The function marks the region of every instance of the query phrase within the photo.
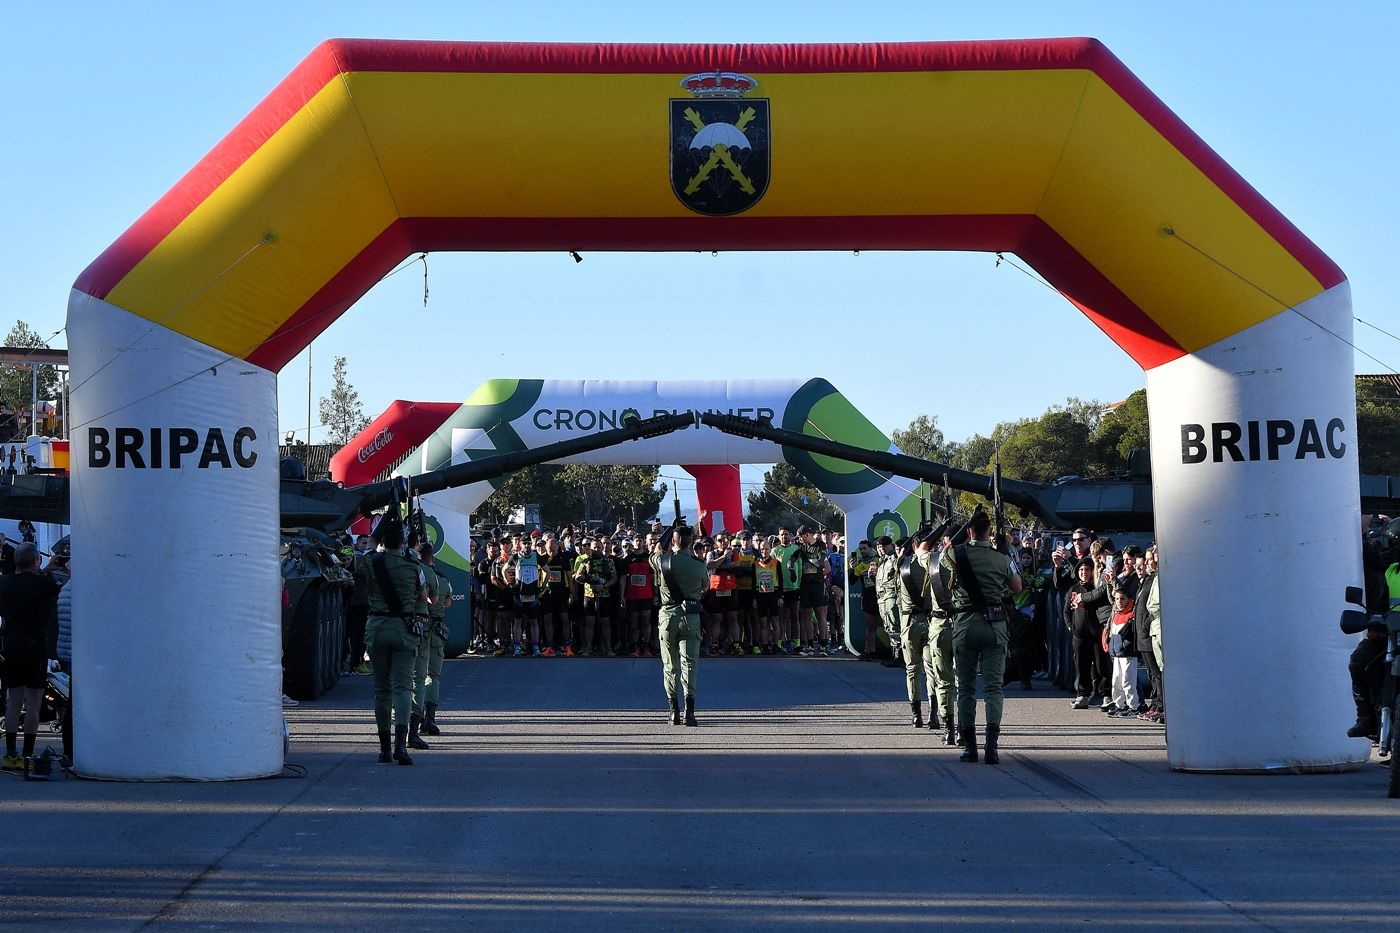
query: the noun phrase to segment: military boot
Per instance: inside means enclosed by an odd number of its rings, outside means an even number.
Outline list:
[[[681,726],[681,716],[678,704],[678,699],[674,696],[668,697],[669,723],[674,726]]]
[[[423,740],[419,734],[422,721],[422,717],[416,714],[411,716],[410,721],[410,729],[407,744],[413,748],[423,750],[429,749],[430,745]]]
[[[1357,720],[1346,732],[1347,737],[1366,737],[1376,739],[1379,731],[1375,709],[1368,698],[1360,696],[1353,689],[1353,697],[1357,712]]]
[[[929,709],[930,711],[927,726],[930,731],[935,731],[941,728],[941,724],[938,711],[936,700],[931,698],[929,702]]]
[[[963,750],[959,757],[959,761],[966,762],[975,762],[979,760],[976,730],[973,726],[972,728],[963,728],[959,730],[959,737]]]
[[[379,731],[378,735],[380,750],[378,758],[378,763],[389,763],[393,760],[391,752],[390,739],[390,733],[387,731]]]
[[[402,724],[397,724],[394,728],[394,743],[393,758],[401,765],[412,765],[413,761],[405,748],[409,726]]]
[[[945,733],[943,739],[943,744],[948,747],[953,747],[957,745],[957,737],[954,717],[951,713],[946,717],[945,724]]]
[[[912,715],[911,720],[911,726],[914,728],[923,728],[924,724],[922,716],[922,709],[920,700],[913,700],[911,704]]]
[[[1000,725],[987,725],[986,730],[984,748],[984,761],[988,764],[999,764],[998,743],[1000,729]]]
[[[688,727],[697,727],[698,723],[694,711],[694,698],[688,694],[685,698],[685,711],[684,724]]]
[[[441,730],[436,723],[435,718],[438,704],[430,703],[426,705],[426,714],[421,724],[420,729],[421,734],[436,736],[441,734]]]

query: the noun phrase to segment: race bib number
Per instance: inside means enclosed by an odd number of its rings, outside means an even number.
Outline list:
[[[535,583],[539,580],[539,574],[537,566],[528,564],[522,564],[519,569],[519,579],[521,583],[527,585]]]
[[[547,578],[549,583],[554,584],[562,583],[562,571],[556,568],[551,568],[547,570]]]
[[[716,590],[712,592],[713,596],[721,598],[726,598],[730,596],[733,592],[732,590]]]
[[[533,603],[536,598],[533,594],[522,594],[520,598],[521,598],[522,603]]]
[[[647,584],[647,576],[644,574],[629,574],[629,582],[632,587],[637,588],[644,588]]]

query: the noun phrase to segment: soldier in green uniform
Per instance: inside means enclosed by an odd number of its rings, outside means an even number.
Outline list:
[[[674,523],[663,532],[650,560],[660,597],[658,629],[663,667],[663,683],[668,701],[671,725],[680,725],[677,673],[684,684],[685,726],[699,726],[694,714],[696,671],[702,634],[700,600],[708,578],[705,562],[691,553],[694,530],[682,524]],[[702,511],[699,516],[702,521],[706,513]]]
[[[409,531],[405,557],[417,568],[424,589],[414,604],[413,617],[423,630],[414,659],[410,729],[407,743],[410,748],[429,750],[430,746],[419,734],[424,715],[422,701],[425,694],[428,668],[427,631],[431,602],[436,596],[436,577],[423,563],[420,552],[421,544],[414,533]]]
[[[427,599],[426,586],[418,565],[403,553],[404,538],[402,522],[391,508],[374,533],[383,550],[369,558],[368,584],[370,609],[367,625],[367,637],[374,683],[374,707],[380,745],[380,763],[396,760],[401,765],[412,765],[406,746],[413,695],[414,664],[421,638],[419,625],[414,618],[416,604]],[[391,757],[389,739],[392,724],[395,744]]]
[[[891,655],[882,665],[888,667],[902,667],[904,663],[900,659],[900,651],[899,584],[898,564],[892,539],[888,536],[881,536],[877,541],[876,593],[881,621],[889,640]]]
[[[932,601],[927,581],[932,565],[933,552],[930,542],[906,541],[897,559],[898,605],[901,628],[900,636],[905,666],[908,697],[912,712],[911,724],[916,729],[924,726],[921,710],[922,694],[919,690],[919,669],[923,669],[929,701],[929,729],[939,729],[938,706],[936,700],[937,679],[933,649],[930,639],[930,616]]]
[[[435,568],[435,557],[431,544],[423,543],[418,552],[425,578],[427,593],[428,628],[415,668],[415,688],[413,717],[410,723],[410,745],[417,734],[439,735],[441,731],[436,722],[441,674],[448,634],[444,618],[452,596],[451,583]]]
[[[939,573],[931,572],[924,578],[931,604],[929,640],[937,684],[937,708],[945,729],[943,744],[950,747],[956,745],[956,697],[952,610],[951,597]],[[934,716],[930,716],[930,729],[937,729]],[[950,541],[946,537],[940,543],[946,551]]]
[[[940,576],[950,595],[953,609],[953,645],[957,677],[959,738],[964,749],[960,761],[978,761],[976,727],[976,681],[979,663],[984,681],[987,726],[985,752],[986,763],[999,763],[998,744],[1003,701],[1003,682],[1009,635],[1005,599],[1021,590],[1022,583],[1009,557],[995,550],[990,538],[991,520],[985,512],[976,512],[969,524],[970,542],[945,551],[940,562]]]

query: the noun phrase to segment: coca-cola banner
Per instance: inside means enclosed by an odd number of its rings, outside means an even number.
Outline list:
[[[461,405],[450,402],[422,402],[395,400],[348,444],[330,459],[330,475],[333,480],[351,485],[370,482],[431,435]]]

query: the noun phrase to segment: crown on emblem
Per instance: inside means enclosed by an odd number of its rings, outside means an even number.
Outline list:
[[[681,80],[680,87],[692,93],[698,98],[738,98],[758,86],[758,82],[750,76],[738,73],[716,71],[712,72],[693,74]]]

